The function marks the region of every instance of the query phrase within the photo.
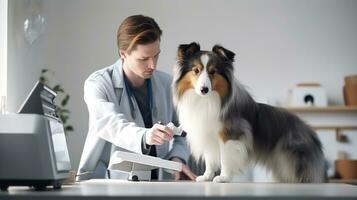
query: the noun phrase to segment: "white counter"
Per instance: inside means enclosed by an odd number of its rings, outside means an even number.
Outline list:
[[[59,190],[54,190],[50,188],[45,191],[36,191],[32,190],[27,187],[10,187],[7,192],[0,192],[0,199],[49,199],[53,200],[58,199],[151,199],[168,199],[172,200],[185,198],[186,199],[231,199],[235,198],[244,199],[305,199],[357,199],[357,186],[344,184],[327,183],[325,184],[292,184],[270,183],[217,183],[207,182],[203,183],[189,182],[130,182],[118,180],[93,180],[64,186]]]

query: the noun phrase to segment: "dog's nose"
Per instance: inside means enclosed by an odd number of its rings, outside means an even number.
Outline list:
[[[207,94],[209,90],[208,87],[201,87],[201,93],[203,94]]]

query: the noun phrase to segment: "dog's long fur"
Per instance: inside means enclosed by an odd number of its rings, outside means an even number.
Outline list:
[[[173,83],[173,97],[180,122],[187,133],[187,138],[192,152],[196,159],[204,158],[206,166],[206,172],[195,180],[200,181],[230,182],[234,174],[238,175],[243,172],[250,162],[263,164],[267,169],[272,171],[273,177],[279,182],[323,182],[325,178],[324,156],[322,150],[322,146],[315,132],[297,117],[280,108],[275,108],[266,104],[256,103],[249,94],[234,77],[233,64],[235,54],[219,45],[215,45],[211,51],[201,51],[198,43],[179,45],[177,57],[177,63]],[[221,169],[220,175],[215,177],[215,172]]]

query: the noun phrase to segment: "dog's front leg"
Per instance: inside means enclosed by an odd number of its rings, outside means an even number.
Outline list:
[[[203,175],[197,177],[196,180],[198,182],[212,181],[215,175],[215,171],[219,168],[217,165],[216,159],[213,158],[212,155],[208,156],[206,154],[205,159],[205,167],[206,167],[205,171]]]
[[[224,142],[220,142],[221,162],[221,171],[220,175],[215,177],[212,182],[231,182],[235,173],[244,171],[244,170],[247,165],[248,151],[245,143],[242,142],[238,140],[229,140]]]
[[[213,180],[213,182],[230,182],[232,179],[233,174],[232,173],[232,165],[233,163],[231,162],[232,156],[236,154],[230,154],[229,148],[232,148],[230,142],[231,141],[224,142],[220,141],[220,150],[221,156],[220,154],[221,161],[221,171],[220,175],[215,177]]]

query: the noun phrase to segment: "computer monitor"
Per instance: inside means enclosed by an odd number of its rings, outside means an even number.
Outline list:
[[[39,81],[37,81],[35,85],[31,91],[18,111],[18,113],[28,113],[44,115],[46,116],[58,118],[57,114],[56,113],[56,107],[54,103],[54,100],[57,95],[51,88],[43,84]]]
[[[0,190],[6,190],[10,186],[15,185],[24,186],[28,185],[40,190],[45,189],[47,185],[52,185],[56,189],[61,188],[62,182],[68,177],[68,173],[71,168],[70,158],[68,151],[63,123],[57,115],[54,101],[56,94],[52,89],[39,82],[37,82],[18,111],[19,114],[11,115],[0,115],[0,122],[1,126],[0,131]]]

